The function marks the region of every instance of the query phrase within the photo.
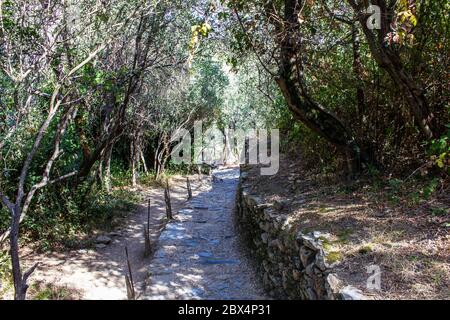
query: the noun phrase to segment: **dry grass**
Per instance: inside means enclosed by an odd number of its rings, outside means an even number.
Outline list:
[[[292,160],[281,158],[280,173],[271,177],[260,176],[257,168],[250,169],[249,180],[254,182],[252,191],[265,197],[265,202],[271,202],[289,199],[290,205],[288,209],[279,213],[289,215],[289,223],[301,232],[320,231],[328,234],[324,243],[329,262],[336,264],[335,269],[339,276],[348,283],[360,289],[367,295],[377,299],[450,299],[450,265],[449,198],[442,189],[436,188],[431,197],[428,193],[430,181],[426,179],[407,183],[384,181],[380,178],[375,181],[361,181],[347,185],[334,181],[328,176],[325,181],[306,176],[300,170],[301,166],[293,164]],[[367,266],[376,265],[381,268],[382,292],[367,291]]]

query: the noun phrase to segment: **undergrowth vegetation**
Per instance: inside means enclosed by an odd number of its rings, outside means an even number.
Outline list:
[[[383,28],[370,28],[365,19],[365,1],[237,0],[197,1],[193,0],[73,1],[0,0],[0,236],[1,246],[10,246],[16,299],[25,299],[27,287],[26,273],[20,267],[20,248],[32,244],[41,250],[72,249],[90,245],[90,236],[100,228],[111,231],[141,201],[138,187],[161,187],[172,174],[197,173],[198,168],[187,164],[175,165],[173,160],[178,140],[171,135],[178,132],[195,144],[196,122],[223,132],[239,129],[280,129],[281,151],[297,159],[303,170],[317,182],[337,186],[333,192],[352,192],[362,188],[393,205],[429,210],[434,217],[448,216],[448,200],[436,204],[434,200],[448,193],[450,168],[450,117],[448,72],[450,64],[449,2],[445,0],[401,1],[376,0],[383,12],[378,17]],[[189,158],[195,155],[192,144],[181,153]],[[59,294],[43,287],[43,298]]]

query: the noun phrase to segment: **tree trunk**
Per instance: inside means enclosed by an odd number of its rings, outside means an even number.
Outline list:
[[[347,127],[331,112],[324,108],[310,97],[307,91],[305,82],[303,78],[302,55],[302,36],[300,32],[301,27],[298,19],[299,11],[302,7],[300,0],[285,0],[284,22],[281,26],[277,26],[283,31],[277,39],[278,44],[281,48],[281,66],[280,75],[277,82],[286,101],[291,111],[295,117],[336,147],[347,158],[349,170],[353,176],[359,172],[361,159],[361,155],[359,146]]]
[[[142,162],[144,172],[147,173],[148,173],[148,167],[145,159],[144,152],[143,153],[142,148],[140,148],[140,158]]]
[[[19,234],[20,214],[20,210],[21,210],[19,206],[15,206],[14,211],[12,214],[11,230],[10,237],[10,252],[14,284],[15,294],[14,293],[15,300],[25,300],[26,297],[27,285],[23,283],[22,271],[21,270],[19,251]]]
[[[358,137],[361,138],[363,134],[362,130],[364,127],[365,99],[365,95],[363,81],[363,66],[361,61],[360,48],[360,38],[358,30],[355,23],[351,24],[352,34],[352,40],[353,62],[353,70],[356,80],[356,96],[357,106],[358,128],[360,128],[358,133]]]
[[[26,296],[28,288],[27,282],[29,277],[34,271],[37,268],[38,264],[36,264],[31,268],[23,274],[20,261],[19,246],[19,234],[22,211],[20,204],[15,204],[10,210],[12,218],[11,219],[11,230],[9,235],[10,241],[10,252],[12,269],[14,286],[14,300],[26,300]]]
[[[130,144],[130,155],[131,167],[132,181],[132,185],[134,188],[137,184],[137,168],[136,163],[137,165],[136,152],[137,154],[136,145],[136,140],[134,139],[133,138]]]
[[[160,144],[162,147],[158,153],[157,151],[157,178],[160,178],[163,173],[164,175],[166,164],[170,156],[170,139],[168,135],[164,133],[161,139],[161,144]]]
[[[424,136],[428,139],[435,137],[435,133],[437,130],[434,115],[430,112],[428,104],[424,94],[425,90],[418,85],[413,79],[413,78],[403,67],[398,57],[393,57],[386,59],[382,59],[389,62],[383,65],[385,69],[402,92],[409,106],[412,115],[415,119]]]
[[[363,160],[359,146],[348,130],[338,118],[311,100],[308,101],[301,98],[295,85],[289,79],[278,79],[278,83],[281,90],[294,117],[303,123],[309,128],[324,138],[333,145],[346,157],[349,172],[352,176],[358,174],[361,168],[361,163]]]
[[[104,183],[103,178],[103,173],[104,163],[105,159],[104,154],[103,154],[99,163],[96,174],[97,182],[100,186],[103,186]]]
[[[112,189],[111,178],[111,165],[112,155],[113,145],[111,145],[107,150],[105,156],[105,171],[104,184],[106,189],[108,193],[110,193]]]
[[[375,33],[367,27],[368,15],[363,10],[365,9],[353,0],[347,0],[356,13],[361,26],[368,42],[371,53],[378,65],[387,72],[404,97],[409,107],[411,113],[425,137],[429,139],[433,138],[438,130],[435,117],[430,111],[425,95],[425,90],[404,67],[398,51],[387,44],[385,40],[389,32],[391,32],[390,21],[395,15],[393,8],[389,9],[385,0],[375,0],[371,3],[380,7],[381,11],[381,28]]]

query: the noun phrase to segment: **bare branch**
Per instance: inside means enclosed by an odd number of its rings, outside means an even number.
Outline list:
[[[29,278],[39,266],[40,263],[38,262],[35,264],[29,269],[24,273],[23,278],[23,282],[26,283],[27,283],[27,282]]]
[[[0,191],[0,197],[5,206],[11,211],[14,209],[14,205],[9,199],[6,195],[3,194],[1,190]]]

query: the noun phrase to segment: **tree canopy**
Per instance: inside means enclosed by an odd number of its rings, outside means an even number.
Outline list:
[[[100,192],[111,192],[124,175],[134,185],[153,174],[160,178],[166,171],[191,169],[171,163],[171,133],[182,127],[192,132],[195,121],[215,124],[222,130],[239,127],[279,128],[282,133],[282,150],[300,154],[317,171],[330,170],[354,178],[375,168],[388,174],[407,175],[422,165],[434,174],[448,177],[450,152],[449,76],[450,28],[448,16],[450,4],[447,0],[375,0],[371,1],[299,0],[222,0],[218,1],[146,0],[0,0],[0,199],[0,222],[1,240],[10,239],[16,299],[25,299],[28,278],[34,269],[22,272],[19,255],[19,226],[23,221],[27,234],[39,238],[42,225],[64,224],[63,219],[81,225],[84,219],[90,219],[85,201],[91,196],[98,197]],[[76,212],[64,218],[51,213],[51,208],[61,212]],[[380,10],[379,15],[368,9],[370,4]]]

